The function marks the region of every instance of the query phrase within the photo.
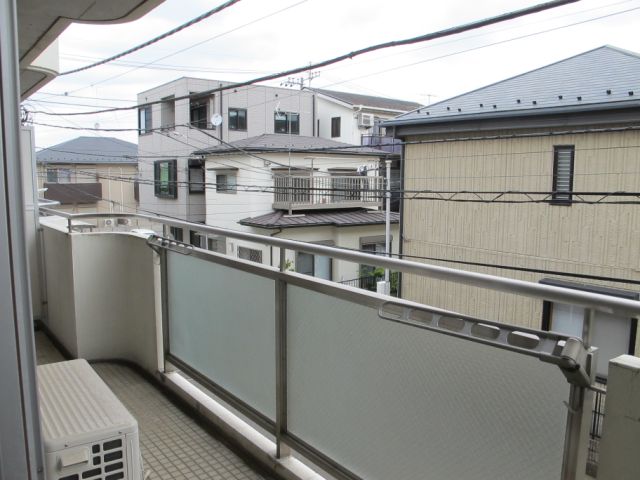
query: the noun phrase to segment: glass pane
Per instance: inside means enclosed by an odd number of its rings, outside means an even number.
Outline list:
[[[173,252],[168,252],[168,291],[170,352],[210,379],[271,419],[275,419],[275,281],[270,279]]]
[[[331,258],[324,256],[316,255],[314,258],[314,271],[315,277],[324,279],[331,280]]]
[[[579,306],[558,303],[554,303],[552,309],[552,315],[551,330],[582,339],[584,316],[584,308]]]
[[[288,355],[288,428],[290,432],[360,477],[375,480],[456,479],[491,480],[547,480],[560,478],[567,410],[563,402],[568,399],[569,385],[557,367],[523,355],[380,319],[375,308],[360,305],[289,284],[287,291]]]
[[[297,255],[296,264],[296,272],[308,275],[313,275],[314,271],[314,259],[312,254],[305,253],[300,251]]]

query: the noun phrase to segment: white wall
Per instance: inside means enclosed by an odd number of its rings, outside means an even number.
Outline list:
[[[163,156],[167,159],[178,159],[177,179],[179,183],[177,199],[158,198],[154,194],[153,185],[140,185],[140,208],[196,222],[205,222],[204,194],[189,194],[186,184],[188,180],[188,156],[198,149],[204,149],[219,144],[218,137],[228,142],[274,132],[274,112],[277,106],[281,111],[300,113],[300,135],[311,136],[313,132],[313,96],[309,91],[259,86],[250,86],[213,94],[209,100],[209,117],[215,113],[221,114],[223,118],[222,125],[205,133],[183,126],[160,132],[155,132],[139,136],[138,145],[138,155],[148,155]],[[216,88],[229,82],[184,77],[138,94],[138,104],[154,101],[170,96],[178,97],[192,93]],[[228,109],[230,108],[247,108],[247,131],[228,130]],[[175,124],[180,125],[189,124],[189,99],[175,101]],[[155,159],[142,158],[139,165],[140,177],[146,180],[153,180],[153,163]],[[161,128],[161,104],[152,105],[152,128]]]
[[[357,120],[356,115],[352,106],[317,96],[316,100],[317,110],[317,117],[319,126],[318,133],[319,137],[326,138],[341,142],[358,145],[361,145],[361,132],[357,125]],[[331,119],[334,117],[341,117],[341,135],[338,137],[331,137]]]
[[[75,356],[90,360],[103,359],[122,359],[132,361],[152,373],[157,370],[157,354],[154,285],[154,252],[147,246],[145,238],[123,233],[75,233],[70,235],[55,227],[47,218],[43,218],[47,287],[49,294],[49,305],[48,318],[45,324],[62,344]]]

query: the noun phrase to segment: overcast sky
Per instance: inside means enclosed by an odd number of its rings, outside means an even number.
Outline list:
[[[182,76],[239,81],[317,61],[377,43],[412,37],[539,3],[543,0],[451,0],[444,2],[412,0],[243,0],[237,4],[169,38],[115,62],[79,73],[57,78],[27,101],[28,108],[49,111],[83,111],[98,106],[125,106],[134,104],[137,93]],[[640,0],[583,0],[571,5],[440,40],[377,52],[322,69],[311,86],[411,100],[427,105],[606,44],[640,53]],[[205,12],[223,1],[187,0],[166,0],[162,5],[135,22],[119,25],[71,25],[60,37],[61,70],[78,67],[123,51]],[[136,110],[91,116],[59,117],[35,114],[35,122],[69,126],[112,128],[137,128]],[[36,143],[38,147],[52,146],[80,135],[94,135],[98,133],[36,126]],[[114,136],[137,143],[137,133],[102,133],[101,136]]]

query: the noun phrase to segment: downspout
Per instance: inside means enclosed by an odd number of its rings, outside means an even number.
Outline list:
[[[312,96],[312,136],[315,137],[316,135],[316,97],[315,92]]]
[[[277,231],[270,234],[268,235],[271,237],[273,237],[279,234],[283,231],[282,227],[279,227]],[[270,266],[273,266],[273,246],[270,246]]]
[[[400,159],[400,191],[399,214],[399,258],[402,259],[404,251],[404,215],[405,197],[404,193],[405,187],[405,147],[404,138],[401,148]],[[398,281],[397,290],[398,298],[403,298],[402,294],[403,280],[403,273],[398,271]],[[392,138],[396,139],[396,128],[394,125],[393,129]]]
[[[220,93],[219,106],[220,110],[220,114],[223,118],[224,117],[223,110],[223,92],[221,89]],[[219,134],[220,142],[221,143],[222,143],[225,124],[225,122],[222,122]],[[219,87],[220,87],[224,86],[220,82]]]

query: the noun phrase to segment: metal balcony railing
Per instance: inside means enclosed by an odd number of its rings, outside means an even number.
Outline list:
[[[357,479],[471,478],[507,478],[512,471],[525,480],[574,479],[586,466],[577,464],[582,441],[585,449],[589,432],[580,431],[583,417],[591,414],[591,406],[585,406],[585,393],[594,380],[588,370],[593,358],[581,340],[553,332],[539,331],[460,314],[287,271],[287,252],[304,252],[482,288],[631,315],[640,314],[640,302],[581,291],[402,260],[333,247],[247,233],[148,215],[117,215],[164,225],[164,236],[152,235],[146,242],[158,255],[160,296],[165,370],[185,372],[268,433],[276,444],[279,458],[293,450],[339,479]],[[279,269],[198,248],[167,238],[170,226],[269,247],[279,262]],[[60,233],[45,249],[46,255],[73,254],[74,242],[82,248],[75,263],[89,257],[89,242],[99,242],[101,235],[81,236],[82,242],[69,241],[83,233]],[[71,232],[76,221],[107,214],[62,214]],[[92,293],[96,286],[82,284]]]
[[[361,135],[361,145],[371,147],[391,153],[399,155],[402,151],[402,140],[388,136],[376,134]]]
[[[366,207],[381,207],[384,197],[384,178],[376,176],[355,176],[283,176],[274,178],[274,209],[297,210]]]

